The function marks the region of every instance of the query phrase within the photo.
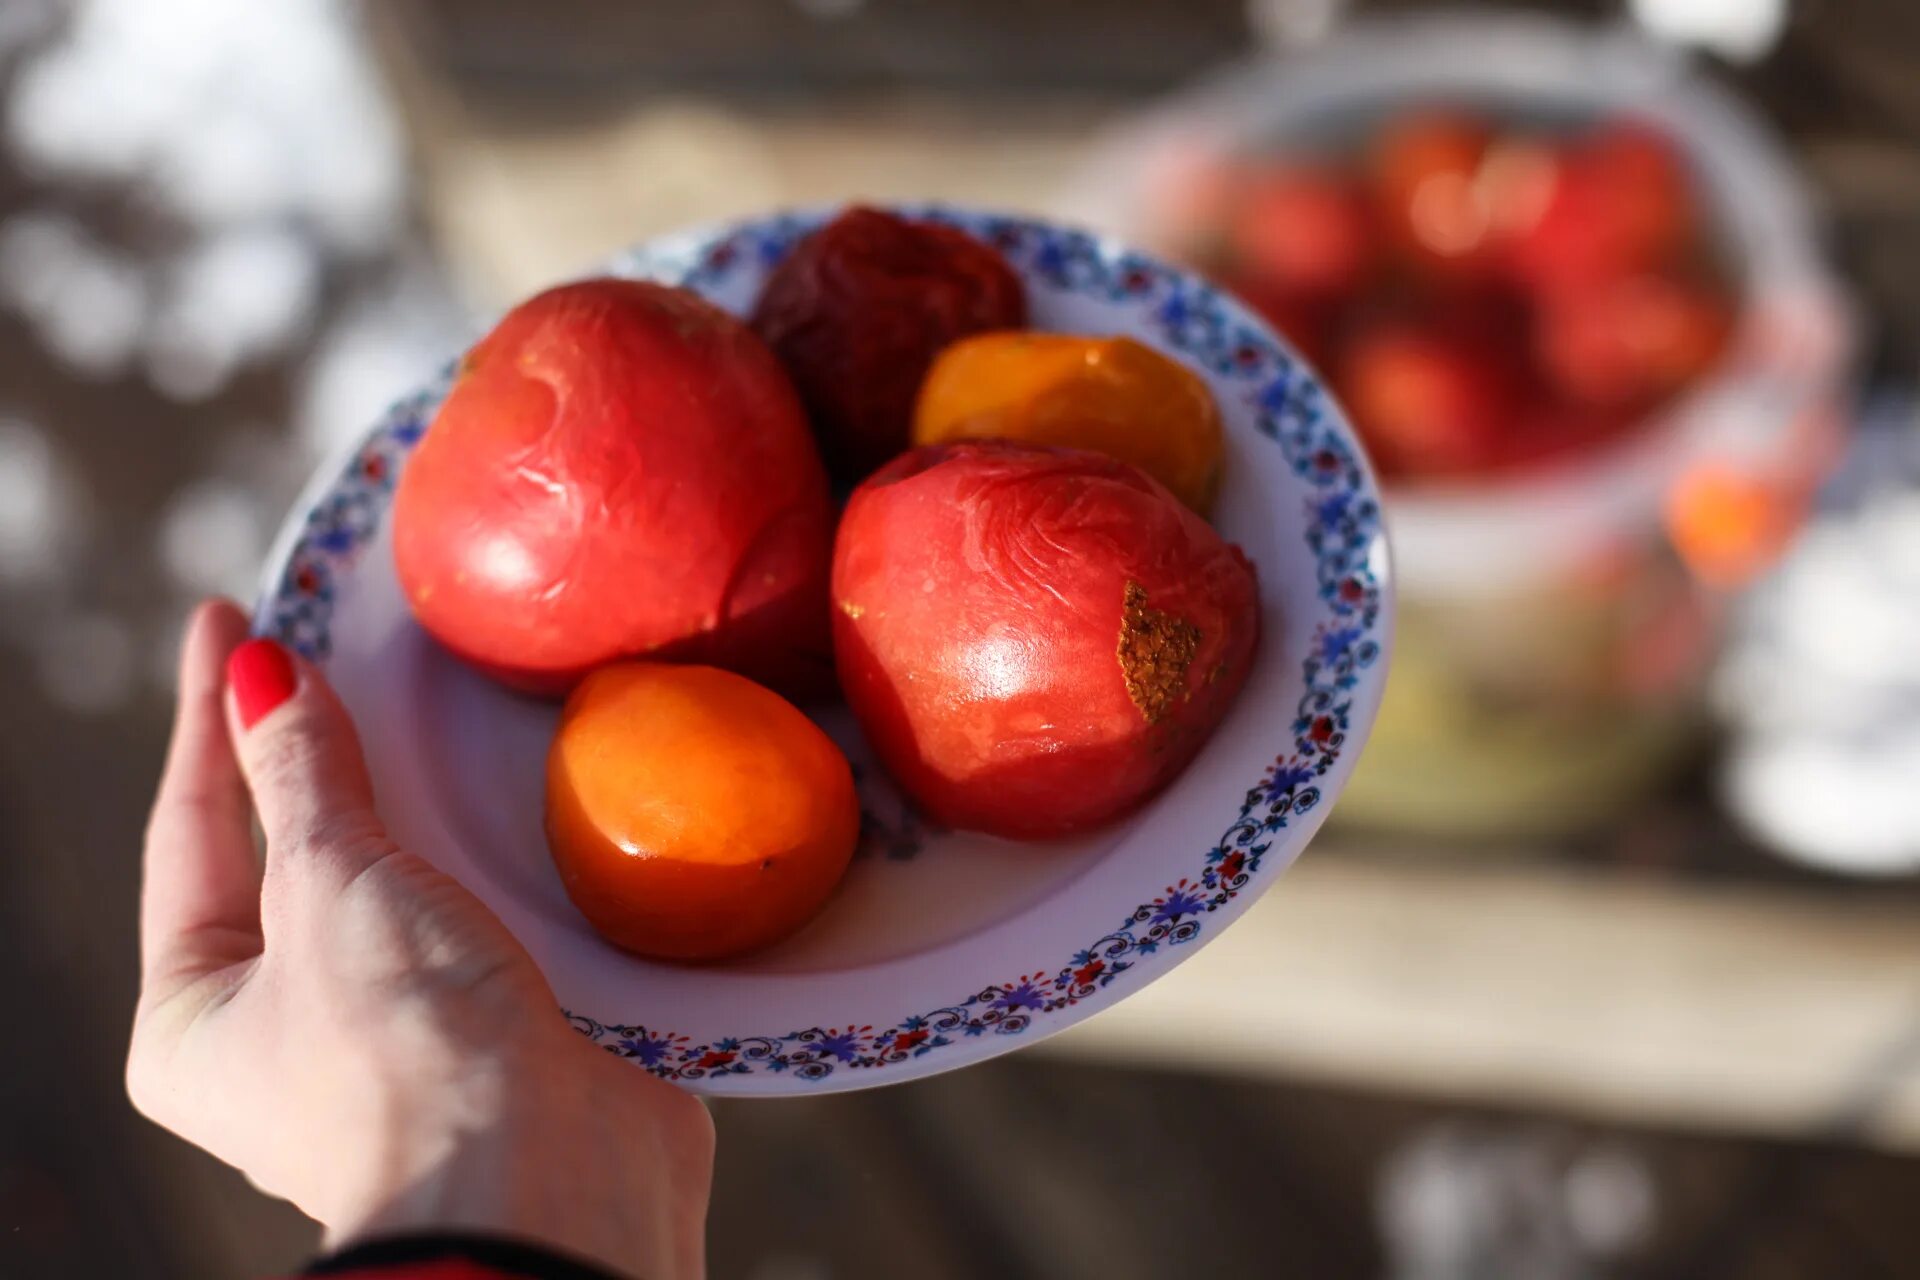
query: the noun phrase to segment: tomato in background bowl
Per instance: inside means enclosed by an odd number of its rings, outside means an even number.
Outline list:
[[[1613,820],[1685,756],[1704,718],[1700,695],[1724,633],[1727,593],[1771,565],[1841,443],[1853,333],[1846,292],[1824,259],[1805,187],[1786,151],[1746,104],[1672,55],[1621,30],[1536,15],[1453,12],[1356,19],[1301,53],[1254,58],[1118,125],[1061,188],[1057,208],[1114,234],[1189,256],[1260,309],[1317,368],[1338,374],[1334,390],[1381,461],[1402,603],[1400,654],[1373,744],[1339,817],[1415,836],[1461,835],[1476,849],[1503,835],[1537,839]],[[1377,189],[1375,270],[1345,299],[1313,298],[1235,262],[1228,236],[1241,174],[1303,164],[1358,175]],[[1501,428],[1461,427],[1487,373],[1427,360],[1429,412],[1384,426],[1378,405],[1405,414],[1404,359],[1381,395],[1376,360],[1352,358],[1410,323],[1442,348],[1464,345],[1455,330],[1493,297],[1521,321],[1496,340],[1510,407]],[[1416,206],[1410,193],[1437,176],[1438,188]]]
[[[1388,479],[1406,483],[1504,473],[1607,442],[1603,433],[1557,434],[1553,426],[1579,415],[1621,433],[1711,371],[1730,340],[1736,289],[1712,242],[1691,175],[1676,145],[1654,126],[1620,115],[1554,125],[1517,124],[1473,106],[1435,102],[1395,109],[1339,149],[1280,148],[1225,154],[1213,162],[1212,204],[1169,233],[1173,248],[1226,282],[1315,360],[1326,364]],[[1381,310],[1427,312],[1423,324],[1378,323]],[[1487,315],[1507,317],[1503,332],[1488,333]]]

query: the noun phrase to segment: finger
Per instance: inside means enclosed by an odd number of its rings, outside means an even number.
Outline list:
[[[387,851],[360,745],[349,715],[317,668],[300,660],[272,639],[256,638],[236,648],[227,666],[235,747],[267,840],[269,893],[276,876],[317,869],[349,876]]]
[[[231,747],[222,704],[227,657],[246,636],[246,619],[230,601],[202,603],[188,623],[180,662],[177,706],[171,742],[146,835],[141,914],[143,985],[156,990],[229,965],[259,951],[259,868],[250,827],[250,807],[243,778]]]

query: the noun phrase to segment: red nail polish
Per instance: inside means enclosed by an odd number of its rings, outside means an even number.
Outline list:
[[[231,653],[227,666],[227,681],[233,692],[243,728],[250,728],[291,696],[297,687],[297,674],[290,655],[280,644],[268,638],[254,638],[243,643]]]

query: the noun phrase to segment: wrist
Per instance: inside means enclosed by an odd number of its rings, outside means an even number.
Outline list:
[[[383,1170],[360,1193],[346,1197],[328,1232],[329,1248],[374,1236],[430,1231],[460,1231],[512,1236],[541,1243],[647,1280],[675,1280],[702,1275],[704,1216],[712,1162],[712,1124],[698,1101],[567,1034],[565,1043],[543,1045],[543,1052],[468,1062],[460,1082],[404,1091],[390,1106],[383,1126],[391,1138]]]

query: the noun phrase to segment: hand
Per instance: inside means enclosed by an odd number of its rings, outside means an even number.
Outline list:
[[[459,884],[393,844],[375,813],[368,777],[350,719],[317,670],[269,641],[249,641],[240,611],[222,601],[198,610],[185,638],[174,739],[147,832],[141,926],[143,979],[127,1067],[128,1092],[140,1111],[326,1223],[333,1245],[361,1235],[413,1229],[478,1229],[530,1237],[651,1280],[699,1276],[712,1157],[712,1123],[697,1100],[601,1051],[566,1025],[538,968],[495,916]],[[262,870],[249,821],[255,808],[266,837]]]

